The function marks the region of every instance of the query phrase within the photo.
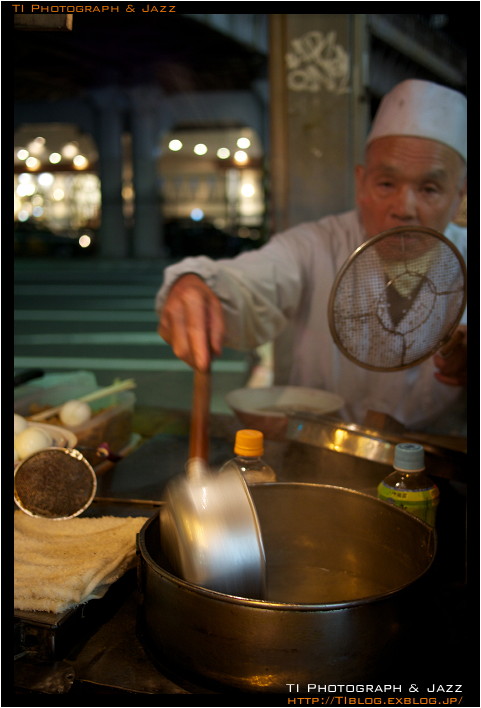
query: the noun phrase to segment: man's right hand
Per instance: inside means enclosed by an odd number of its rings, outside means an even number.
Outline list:
[[[159,335],[170,344],[176,356],[194,368],[204,371],[208,371],[212,355],[220,355],[224,337],[225,327],[221,304],[218,298],[202,279],[194,274],[186,274],[175,281],[170,290],[162,310],[158,329]]]

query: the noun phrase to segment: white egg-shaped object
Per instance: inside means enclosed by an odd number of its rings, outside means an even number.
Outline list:
[[[62,423],[67,426],[74,427],[82,424],[89,420],[92,414],[89,404],[85,402],[77,400],[70,400],[63,405],[59,413],[59,416]]]
[[[52,445],[52,438],[45,430],[31,425],[16,436],[14,442],[14,446],[20,459],[23,459],[31,454],[35,453]]]
[[[14,413],[14,436],[18,435],[20,433],[28,427],[28,423],[26,419],[22,416],[20,414]]]

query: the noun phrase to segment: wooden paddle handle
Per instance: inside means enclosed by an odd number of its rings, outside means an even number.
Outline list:
[[[191,419],[190,436],[189,458],[199,458],[208,463],[209,434],[209,419],[211,388],[211,377],[210,370],[206,372],[202,372],[196,369],[194,372],[194,385],[192,411]]]

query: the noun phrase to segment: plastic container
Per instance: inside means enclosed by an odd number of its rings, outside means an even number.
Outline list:
[[[64,373],[50,373],[14,388],[14,411],[22,415],[27,415],[37,412],[36,408],[58,406],[69,400],[75,399],[99,389],[94,373],[87,371],[76,371]]]
[[[262,456],[264,453],[264,438],[263,433],[257,430],[249,429],[237,430],[234,447],[235,457],[225,463],[224,467],[228,465],[237,465],[243,476],[247,484],[263,483],[270,482],[276,482],[276,475],[273,469],[263,460]]]
[[[435,527],[436,513],[439,501],[439,490],[437,486],[424,472],[425,468],[424,459],[424,449],[422,445],[415,443],[401,443],[395,446],[394,463],[394,470],[378,486],[378,497],[382,500],[389,502],[411,513],[430,525]]]
[[[118,453],[130,443],[132,437],[133,415],[136,398],[132,391],[121,391],[89,402],[92,412],[91,418],[79,426],[66,426],[55,418],[46,421],[71,431],[77,438],[77,447],[91,464],[97,465],[100,458],[96,454],[96,450],[103,443],[107,443],[112,453]],[[44,408],[58,406],[69,400],[74,400],[99,389],[95,376],[90,372],[80,371],[66,374],[50,374],[15,389],[14,411],[26,417],[40,411]]]

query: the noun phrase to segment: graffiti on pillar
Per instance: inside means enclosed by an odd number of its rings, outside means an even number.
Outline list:
[[[331,31],[326,34],[321,31],[309,31],[299,38],[291,40],[291,50],[286,53],[287,75],[287,83],[290,90],[297,91],[306,91],[314,93],[326,90],[335,94],[343,94],[350,91],[349,84],[350,73],[349,56],[345,49],[337,41],[336,31]]]

